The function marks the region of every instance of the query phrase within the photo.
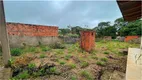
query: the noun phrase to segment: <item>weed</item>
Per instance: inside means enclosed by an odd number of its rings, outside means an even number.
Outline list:
[[[106,58],[101,58],[101,61],[107,62],[109,60]]]
[[[22,54],[22,49],[18,48],[15,48],[11,49],[11,55],[14,56],[18,56]]]
[[[104,54],[109,54],[109,52],[104,52]]]
[[[28,68],[35,68],[37,66],[33,63],[29,63],[28,66]]]
[[[85,71],[81,71],[81,73],[80,73],[82,77],[86,78],[88,80],[93,80],[92,76],[89,72]]]
[[[40,46],[41,50],[45,52],[48,51],[52,50],[51,49],[50,47],[44,46]]]
[[[46,57],[45,54],[40,54],[40,58],[45,58]]]
[[[60,64],[63,65],[66,63],[62,61],[61,60]]]
[[[72,80],[77,80],[77,77],[76,76],[72,76],[71,79]]]
[[[55,51],[57,52],[55,53],[60,54],[64,54],[64,51],[61,49],[59,49]]]
[[[98,57],[96,56],[92,56],[93,59],[98,60]]]
[[[19,78],[17,79],[25,79],[29,77],[30,75],[29,76],[28,71],[24,71],[15,77]]]
[[[73,69],[74,68],[76,68],[76,64],[70,64],[69,66]]]
[[[88,62],[84,61],[82,62],[81,63],[81,68],[84,68],[88,66],[90,64]]]
[[[105,66],[105,64],[106,63],[102,62],[99,61],[95,63],[100,66]]]
[[[57,68],[56,70],[56,67],[52,67],[51,69],[50,67],[50,72],[52,73],[56,72]]]
[[[64,57],[67,61],[68,60],[71,58],[71,54],[70,56],[69,54]]]
[[[11,66],[14,62],[14,58],[10,58],[8,62],[8,65]]]

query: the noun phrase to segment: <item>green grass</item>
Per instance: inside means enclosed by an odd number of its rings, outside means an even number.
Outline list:
[[[40,58],[45,58],[46,57],[45,54],[40,54]]]
[[[69,54],[64,57],[66,59],[64,60],[69,60],[70,59],[72,55]]]
[[[81,71],[81,73],[80,73],[82,77],[86,78],[86,80],[93,80],[92,76],[89,72],[85,71]]]
[[[29,78],[30,74],[28,74],[28,71],[24,71],[19,74],[14,78],[13,77],[14,80],[25,79]]]
[[[81,64],[81,68],[84,68],[88,66],[90,64],[88,62],[84,61],[82,61]]]
[[[28,68],[35,68],[36,67],[35,63],[29,63],[28,66]]]
[[[69,64],[69,65],[72,69],[76,68],[76,64]]]
[[[72,76],[71,79],[72,80],[77,80],[77,77],[76,76]]]
[[[50,72],[54,73],[54,71],[55,73],[57,69],[55,68],[57,67],[52,67],[51,69],[50,67]]]
[[[60,65],[64,65],[66,63],[64,61],[60,61]]]
[[[110,53],[105,51],[104,54],[108,54]]]
[[[109,60],[106,58],[101,58],[101,61],[107,62]]]
[[[20,48],[12,48],[11,51],[11,55],[14,56],[18,56],[22,54],[22,49]]]
[[[105,66],[105,62],[97,61],[96,64],[100,66]]]

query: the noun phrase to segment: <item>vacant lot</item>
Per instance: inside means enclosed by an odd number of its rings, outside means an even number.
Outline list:
[[[109,41],[105,42],[105,41],[96,42],[96,44],[95,49],[90,52],[86,52],[79,48],[79,44],[78,43],[74,44],[58,44],[50,46],[51,47],[41,45],[36,47],[32,47],[26,46],[23,48],[17,48],[11,49],[11,54],[13,55],[9,63],[13,71],[13,74],[11,79],[31,79],[46,80],[44,79],[53,80],[123,80],[125,76],[126,65],[127,59],[127,51],[128,47],[139,47],[139,44],[131,44],[124,42],[113,41]],[[0,64],[2,65],[1,61]]]

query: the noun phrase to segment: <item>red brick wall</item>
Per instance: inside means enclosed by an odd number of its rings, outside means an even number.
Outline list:
[[[50,26],[36,25],[27,24],[15,23],[7,23],[6,26],[7,26],[8,34],[11,35],[16,35],[31,36],[58,36],[58,27],[56,26]]]
[[[80,44],[81,48],[87,51],[91,51],[95,45],[95,32],[91,31],[81,31],[81,43]]]
[[[124,41],[127,42],[130,40],[135,39],[140,37],[137,36],[126,36]]]

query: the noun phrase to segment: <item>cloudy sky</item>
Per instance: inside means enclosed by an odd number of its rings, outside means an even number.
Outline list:
[[[5,14],[7,23],[8,22],[15,22],[32,24],[49,25],[56,25],[60,27],[61,28],[65,28],[69,25],[74,26],[80,26],[85,27],[83,26],[88,25],[89,28],[94,28],[99,22],[104,21],[110,21],[113,23],[114,20],[120,17],[122,17],[122,15],[117,4],[115,0],[111,1],[99,1],[101,0],[95,1],[62,1],[56,0],[54,1],[4,1]]]

